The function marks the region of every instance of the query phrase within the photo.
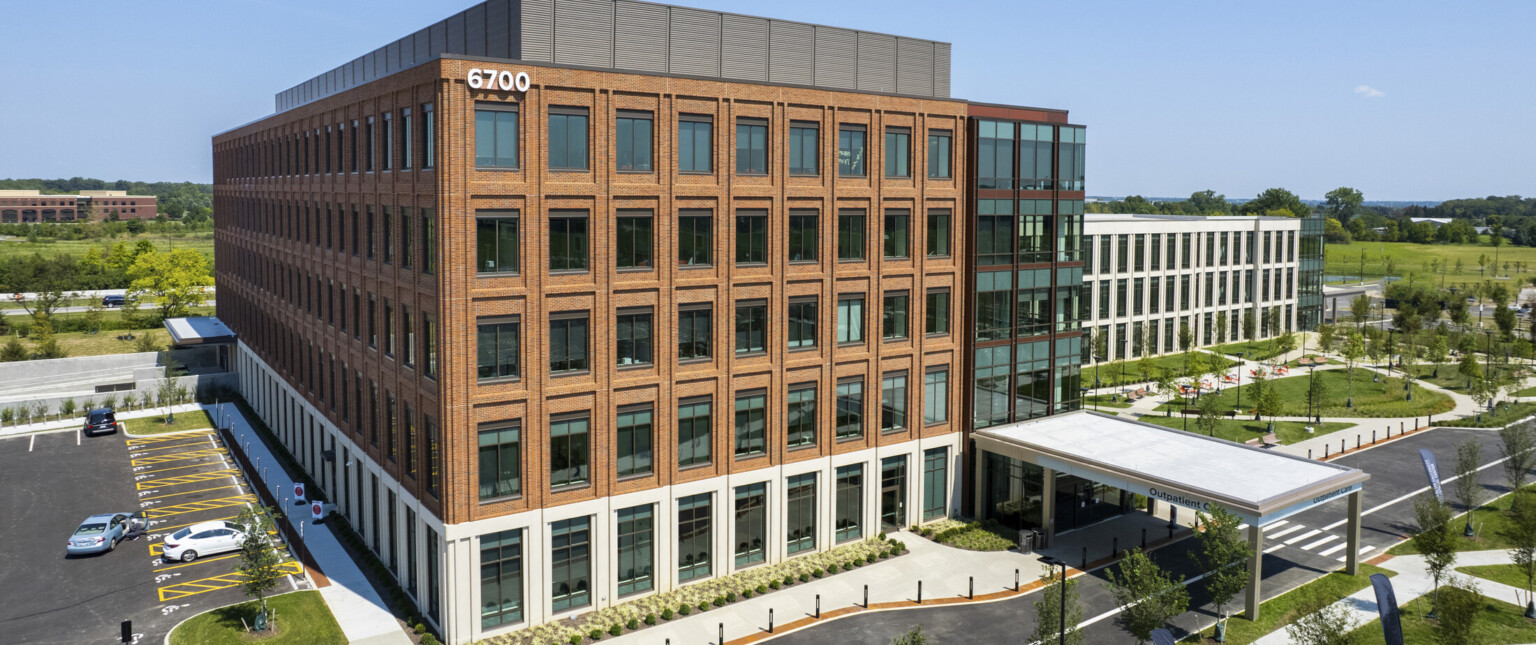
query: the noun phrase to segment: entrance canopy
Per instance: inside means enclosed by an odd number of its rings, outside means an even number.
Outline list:
[[[1214,502],[1253,525],[1267,524],[1310,507],[1358,491],[1369,476],[1360,470],[1089,411],[1080,411],[973,431],[978,448],[1060,473],[1069,474],[1184,507],[1207,511]]]
[[[212,316],[191,317],[166,319],[163,324],[168,331],[173,345],[184,346],[207,344],[226,344],[236,342],[235,334],[217,318]]]

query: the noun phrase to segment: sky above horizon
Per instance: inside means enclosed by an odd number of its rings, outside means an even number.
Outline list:
[[[723,0],[674,0],[676,4],[952,42],[952,96],[976,101],[1068,109],[1072,122],[1088,126],[1087,192],[1092,195],[1184,196],[1207,188],[1240,199],[1278,185],[1311,200],[1340,185],[1359,188],[1367,200],[1434,200],[1536,192],[1529,189],[1536,134],[1529,117],[1536,92],[1536,45],[1526,32],[1536,21],[1536,3],[1507,1],[1466,4],[1438,2],[1168,3],[1117,1],[1049,5],[992,0],[962,3],[855,0],[780,0],[771,4]],[[249,0],[120,2],[105,0],[10,2],[0,6],[0,19],[12,27],[0,42],[0,142],[0,178],[92,177],[109,180],[211,182],[211,136],[273,113],[273,94],[474,4],[477,0]]]

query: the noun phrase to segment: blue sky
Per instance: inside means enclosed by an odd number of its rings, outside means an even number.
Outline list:
[[[1368,200],[1429,200],[1530,192],[1536,136],[1530,117],[1536,94],[1536,45],[1527,32],[1536,21],[1536,2],[1068,2],[1064,3],[778,0],[771,3],[718,0],[677,0],[679,4],[936,39],[954,43],[952,95],[978,101],[1064,108],[1089,129],[1088,180],[1089,194],[1179,196],[1208,187],[1231,197],[1251,197],[1266,187],[1283,186],[1312,199],[1341,184],[1360,188]],[[57,0],[0,2],[0,22],[9,26],[0,42],[0,177],[92,176],[107,179],[211,181],[210,135],[271,113],[274,93],[475,3],[471,0],[149,0]]]

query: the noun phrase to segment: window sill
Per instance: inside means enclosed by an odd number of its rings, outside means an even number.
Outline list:
[[[691,270],[701,270],[714,268],[714,265],[706,263],[700,264],[681,264],[677,265],[677,269],[682,271]]]
[[[475,171],[502,172],[521,172],[521,168],[517,166],[510,167],[494,166],[487,167],[476,166]]]
[[[790,353],[814,353],[819,347],[813,344],[813,345],[797,347],[791,347],[786,350]]]
[[[591,373],[589,369],[582,369],[580,370],[573,370],[554,372],[556,371],[550,371],[550,378],[558,379],[561,378],[585,376]]]
[[[481,499],[477,502],[481,506],[485,506],[510,501],[522,500],[523,496],[520,492],[509,495],[485,499]]]
[[[954,257],[949,254],[926,254],[925,257],[931,259],[951,259]]]
[[[940,427],[948,425],[948,419],[932,422],[925,422],[924,426],[925,428]]]
[[[621,372],[626,371],[634,371],[650,369],[655,367],[655,364],[650,362],[646,362],[642,363],[638,363],[623,365],[616,365],[616,369]]]
[[[766,172],[741,172],[739,171],[735,174],[739,177],[767,177],[770,175]]]
[[[811,259],[797,259],[789,260],[788,264],[792,266],[803,266],[808,265],[813,266],[819,264],[819,260],[813,258]]]
[[[475,380],[478,386],[489,386],[516,383],[521,382],[521,376],[500,377]]]
[[[739,261],[734,264],[739,268],[765,268],[769,266],[766,261],[759,261],[745,262]]]
[[[630,481],[640,480],[652,477],[655,475],[654,471],[647,472],[625,475],[619,475],[616,480],[617,483],[622,483]]]
[[[804,451],[816,448],[818,444],[815,442],[806,443],[797,445],[790,445],[786,447],[786,452],[792,453]]]
[[[626,170],[620,169],[615,171],[616,174],[627,175],[636,175],[655,174],[653,170],[648,169],[638,170]]]
[[[818,178],[820,177],[819,173],[798,173],[792,172],[787,175],[792,178]]]
[[[715,173],[711,170],[700,171],[698,170],[679,170],[678,174],[682,175],[701,176],[711,176]]]
[[[900,336],[898,337],[883,337],[882,342],[886,344],[910,341],[911,340],[910,336]]]
[[[765,449],[764,451],[755,453],[741,454],[733,455],[733,460],[738,463],[747,462],[759,459],[764,459],[768,456]]]
[[[856,341],[839,342],[836,346],[840,349],[856,347],[861,347],[865,345],[864,341],[860,340]]]
[[[588,481],[558,486],[553,486],[549,489],[552,494],[557,494],[587,489],[592,487],[592,482]]]
[[[938,338],[950,336],[949,332],[931,332],[929,333],[925,333],[925,338]]]
[[[499,271],[497,272],[477,272],[474,277],[481,278],[510,277],[520,277],[520,271]],[[409,267],[402,267],[402,269],[408,269]]]
[[[570,275],[590,274],[590,269],[582,268],[584,269],[562,269],[558,270],[552,269],[549,272],[551,276]]]
[[[767,356],[766,350],[756,350],[748,352],[736,352],[734,357],[741,358],[748,358],[763,357]]]
[[[650,273],[655,271],[654,267],[648,266],[623,266],[621,267],[616,267],[616,272],[621,274],[630,273]]]
[[[906,432],[910,430],[910,428],[904,427],[898,427],[889,429],[883,428],[881,430],[881,435],[883,436],[897,434],[901,434]]]
[[[836,437],[834,441],[838,444],[842,444],[864,439],[864,434],[859,434],[857,435],[852,435]]]
[[[678,467],[678,473],[709,468],[713,464],[707,461],[706,462]]]
[[[589,173],[591,169],[587,168],[549,168],[549,172],[554,173]]]
[[[867,258],[845,258],[839,257],[837,261],[841,264],[862,263],[867,262]]]
[[[711,362],[712,357],[708,356],[702,356],[698,357],[680,358],[676,364],[681,365],[702,364]]]

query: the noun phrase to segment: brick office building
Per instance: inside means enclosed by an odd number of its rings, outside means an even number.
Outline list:
[[[277,114],[214,137],[216,242],[220,258],[220,318],[239,334],[243,393],[451,643],[462,642],[606,606],[959,511],[967,421],[975,199],[1005,199],[974,187],[972,142],[990,109],[1031,123],[1029,149],[1043,137],[1047,168],[1065,112],[975,106],[949,98],[948,44],[625,0],[491,0],[277,95]],[[1080,165],[1076,187],[1030,184],[1030,214],[1081,205]],[[995,126],[985,141],[993,175],[1001,158]],[[1065,219],[1070,241],[1080,237],[1081,220]]]
[[[0,190],[0,223],[39,223],[118,219],[153,219],[157,213],[157,197],[128,195],[126,191],[88,190],[82,191],[77,195],[43,195],[39,190]]]

